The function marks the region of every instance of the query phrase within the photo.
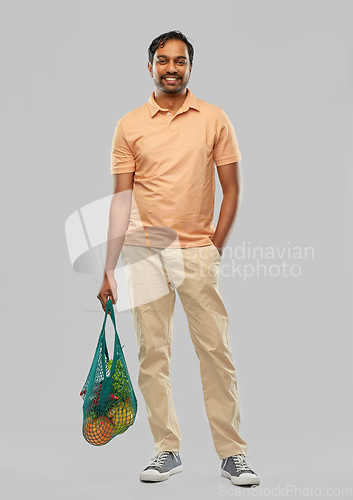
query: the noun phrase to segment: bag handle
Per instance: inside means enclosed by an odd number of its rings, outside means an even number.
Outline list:
[[[105,313],[105,315],[101,331],[101,336],[103,337],[104,335],[104,344],[105,354],[108,360],[109,360],[109,355],[105,338],[105,330],[108,313],[108,312],[110,309],[110,304],[108,308],[108,304],[109,300],[107,302]],[[104,379],[105,377],[105,371],[104,373]]]
[[[117,350],[117,346],[122,355],[122,349],[116,326],[115,317],[112,300],[108,299],[106,303],[105,317],[104,320],[101,333],[104,337],[105,353],[108,360],[109,360],[109,355],[106,342],[105,334],[105,330],[107,317],[110,310],[110,316],[114,327],[115,335],[115,340],[113,360],[111,369],[111,373],[114,373],[117,360],[116,354]],[[104,380],[106,377],[105,370],[103,370]]]

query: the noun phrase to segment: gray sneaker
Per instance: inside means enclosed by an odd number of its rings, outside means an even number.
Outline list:
[[[175,474],[182,471],[182,466],[180,457],[178,452],[173,452],[166,451],[158,453],[154,459],[153,457],[151,464],[142,471],[140,475],[140,481],[162,481],[168,479],[170,475]]]
[[[230,479],[231,479],[232,484],[239,485],[257,485],[260,483],[260,479],[258,475],[250,469],[245,459],[245,455],[241,454],[237,454],[222,460],[221,465],[221,475]]]

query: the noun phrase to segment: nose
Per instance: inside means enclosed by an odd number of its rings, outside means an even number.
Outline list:
[[[169,61],[167,65],[167,71],[172,74],[176,73],[175,72],[175,65],[174,61]]]

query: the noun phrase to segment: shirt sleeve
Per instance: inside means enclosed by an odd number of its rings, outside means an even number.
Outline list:
[[[217,124],[217,128],[215,144],[213,153],[213,157],[217,167],[220,166],[236,162],[241,160],[241,156],[234,128],[226,113],[221,108],[221,114],[219,122]]]
[[[135,159],[133,154],[126,140],[121,120],[119,120],[115,130],[112,143],[111,158],[111,166],[110,170],[112,175],[114,174],[130,172],[134,172],[136,168]]]

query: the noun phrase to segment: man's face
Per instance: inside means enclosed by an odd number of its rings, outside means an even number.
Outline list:
[[[163,47],[159,47],[154,54],[153,65],[148,62],[148,68],[156,86],[160,91],[166,94],[175,94],[183,91],[187,86],[189,80],[192,67],[190,64],[187,46],[185,43],[179,40],[168,40]],[[168,80],[167,77],[174,77],[174,80]]]

